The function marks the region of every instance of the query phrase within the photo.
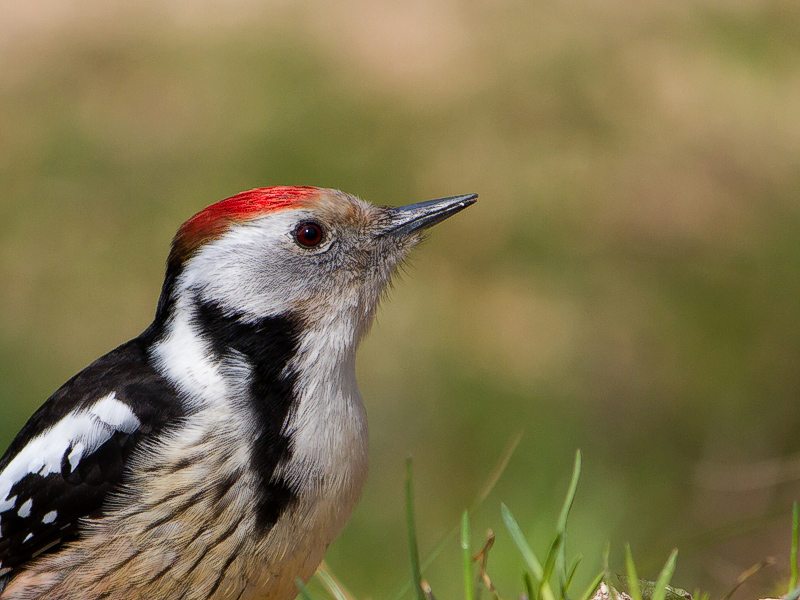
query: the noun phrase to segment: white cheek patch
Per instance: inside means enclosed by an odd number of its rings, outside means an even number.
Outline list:
[[[283,261],[299,249],[291,238],[291,233],[300,221],[313,216],[311,212],[305,210],[283,209],[258,219],[234,225],[220,237],[202,247],[185,265],[177,284],[179,290],[201,290],[203,299],[213,300],[227,307],[235,307],[237,312],[259,317],[279,315],[292,309],[303,289],[296,272],[290,272]]]
[[[75,469],[83,457],[91,454],[118,432],[130,434],[137,430],[142,424],[128,406],[115,398],[114,392],[99,400],[88,408],[67,415],[54,425],[29,441],[27,445],[10,461],[0,475],[0,512],[8,511],[19,502],[16,495],[9,497],[12,488],[28,474],[37,474],[43,476],[60,472],[65,455],[71,470]],[[31,500],[27,499],[19,509],[19,515],[23,517],[31,511]]]
[[[166,337],[153,347],[151,355],[156,362],[158,370],[187,396],[190,402],[201,403],[227,397],[229,392],[225,379],[207,344],[198,334],[192,322],[192,309],[183,301],[179,301],[176,306],[175,314],[169,323]]]

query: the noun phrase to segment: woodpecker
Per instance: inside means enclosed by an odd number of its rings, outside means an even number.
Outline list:
[[[0,459],[0,600],[287,600],[297,595],[296,579],[308,580],[351,514],[367,474],[367,422],[355,375],[355,350],[371,324],[379,300],[398,265],[427,229],[476,202],[476,195],[455,196],[396,208],[374,206],[341,191],[310,187],[268,187],[244,192],[205,208],[182,225],[173,240],[154,321],[141,335],[106,354],[64,384],[35,412]]]

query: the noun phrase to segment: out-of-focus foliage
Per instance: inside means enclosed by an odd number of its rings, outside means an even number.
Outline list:
[[[641,576],[653,578],[670,548],[682,548],[675,584],[724,592],[747,567],[770,555],[788,555],[791,501],[800,489],[800,48],[800,4],[790,0],[519,1],[429,2],[188,2],[52,0],[48,2],[0,2],[0,437],[5,445],[37,405],[78,369],[146,327],[154,309],[169,241],[179,223],[205,205],[244,189],[272,184],[308,184],[341,188],[377,203],[397,204],[477,191],[481,202],[434,230],[385,304],[359,356],[360,379],[371,420],[371,475],[361,505],[327,557],[337,576],[360,597],[387,597],[406,580],[402,482],[404,455],[415,456],[419,543],[423,557],[459,520],[516,429],[525,427],[524,439],[492,495],[472,519],[475,530],[502,527],[499,500],[511,506],[536,550],[544,555],[576,446],[584,449],[583,477],[571,518],[570,551],[597,558],[606,539],[612,540],[612,563],[623,565],[623,541],[631,541]],[[455,541],[426,574],[442,599],[460,593],[459,548]],[[493,549],[493,582],[518,582],[522,566],[510,542]],[[779,574],[763,572],[748,582],[751,595],[764,590]]]

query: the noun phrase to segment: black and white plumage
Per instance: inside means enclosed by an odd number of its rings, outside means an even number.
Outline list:
[[[367,421],[355,378],[355,349],[370,325],[377,303],[393,272],[423,230],[474,203],[474,196],[460,196],[399,208],[375,207],[339,191],[314,188],[278,187],[253,190],[212,205],[185,223],[175,236],[155,320],[143,334],[102,357],[66,383],[30,419],[0,459],[0,600],[29,599],[151,598],[196,600],[294,597],[294,579],[310,577],[357,502],[366,475]]]
[[[133,449],[141,439],[157,434],[167,422],[175,422],[181,415],[182,405],[175,401],[175,389],[147,363],[145,335],[121,346],[95,362],[64,385],[30,419],[8,448],[0,464],[0,574],[5,575],[51,547],[75,536],[81,518],[99,515],[105,498],[109,491],[122,482],[124,467]]]

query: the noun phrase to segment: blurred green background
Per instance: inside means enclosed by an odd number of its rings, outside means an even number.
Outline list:
[[[361,504],[327,557],[335,574],[361,598],[389,598],[408,577],[403,516],[404,457],[415,457],[418,521],[423,556],[450,529],[478,493],[509,440],[523,427],[523,440],[495,490],[474,515],[476,541],[488,526],[499,532],[488,570],[505,597],[519,595],[522,564],[503,528],[498,503],[507,502],[540,553],[548,545],[578,446],[584,452],[584,469],[571,522],[568,551],[585,555],[582,582],[594,576],[605,540],[612,540],[612,562],[621,571],[623,542],[630,541],[642,574],[653,578],[673,545],[682,548],[674,583],[724,593],[743,570],[768,555],[783,561],[752,579],[743,595],[765,594],[787,571],[791,503],[800,489],[800,4],[793,0],[567,0],[268,2],[247,0],[194,2],[0,1],[0,443],[5,446],[37,405],[77,370],[149,325],[171,236],[183,220],[207,204],[253,186],[304,184],[341,188],[378,204],[399,204],[477,191],[480,203],[434,230],[396,286],[359,354],[359,376],[371,424],[371,474]],[[460,596],[455,540],[427,574],[440,599]]]

